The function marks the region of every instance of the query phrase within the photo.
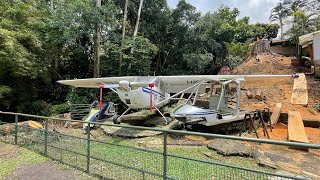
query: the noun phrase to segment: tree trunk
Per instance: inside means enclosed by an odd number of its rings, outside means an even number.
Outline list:
[[[140,0],[139,8],[138,11],[136,23],[134,32],[133,37],[137,36],[139,25],[141,11],[143,3],[143,0]]]
[[[127,17],[127,11],[129,0],[127,0],[125,1],[124,14],[123,24],[122,33],[122,38],[121,47],[122,47],[125,36],[125,32]],[[122,58],[123,60],[122,52],[120,52],[119,61],[119,71],[118,73],[120,77],[122,73],[122,71],[121,73],[122,69]]]
[[[280,40],[282,40],[283,36],[283,25],[282,18],[278,19],[280,20]]]
[[[54,0],[50,0],[50,10],[53,11],[54,9]]]
[[[143,0],[140,0],[139,8],[138,11],[136,23],[133,35],[133,39],[134,41],[136,36],[137,36],[139,25],[141,11],[143,3]],[[129,63],[128,68],[127,75],[129,75],[131,71],[131,63]],[[134,47],[132,47],[130,52],[131,54],[134,50]]]
[[[93,72],[94,71],[93,77],[96,78],[100,77],[100,50],[101,32],[101,25],[97,23],[95,28],[94,41],[94,58],[93,56],[94,62]],[[96,2],[96,6],[97,8],[101,7],[101,0],[97,0]]]

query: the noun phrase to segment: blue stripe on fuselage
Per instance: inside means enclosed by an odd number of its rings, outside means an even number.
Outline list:
[[[157,94],[164,98],[164,94],[163,96],[161,93],[154,90],[152,90],[153,95],[154,94]],[[143,92],[150,93],[150,88],[142,88]]]

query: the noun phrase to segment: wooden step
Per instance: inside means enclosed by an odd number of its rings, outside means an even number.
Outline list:
[[[291,99],[291,104],[299,104],[305,106],[309,105],[308,104],[308,98],[307,83],[306,79],[305,74],[301,73],[298,74],[299,77],[294,79],[294,84]]]
[[[281,111],[282,103],[277,103],[275,108],[274,109],[274,110],[271,116],[271,124],[272,128],[276,128],[275,127],[278,121]]]
[[[305,143],[309,143],[309,141],[306,135],[303,122],[299,111],[289,111],[288,114],[288,137],[289,141],[300,142]],[[308,150],[307,148],[306,148],[299,148],[297,149]]]

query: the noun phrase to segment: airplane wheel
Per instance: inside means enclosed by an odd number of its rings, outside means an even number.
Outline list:
[[[115,115],[113,118],[113,123],[116,124],[120,124],[121,123],[120,116],[119,115]]]

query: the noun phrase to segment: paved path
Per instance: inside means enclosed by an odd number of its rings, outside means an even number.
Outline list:
[[[65,169],[62,169],[62,167],[50,161],[47,162],[39,163],[35,164],[22,166],[17,168],[4,178],[4,180],[9,180],[13,179],[22,180],[45,180],[43,179],[50,180],[78,180],[83,179],[77,172]]]
[[[17,146],[11,144],[7,144],[0,141],[0,180],[10,180],[12,179],[19,180],[68,180],[93,179],[97,179],[88,175],[72,168],[55,162],[27,149]]]

